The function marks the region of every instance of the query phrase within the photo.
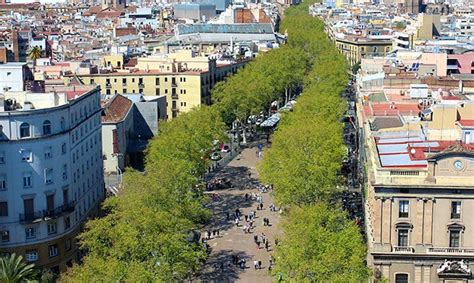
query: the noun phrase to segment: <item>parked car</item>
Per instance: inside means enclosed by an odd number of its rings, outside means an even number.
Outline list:
[[[210,159],[214,161],[220,160],[222,157],[220,153],[221,152],[212,152],[214,153],[210,154]]]

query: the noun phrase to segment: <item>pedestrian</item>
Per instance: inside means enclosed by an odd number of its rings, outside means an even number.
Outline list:
[[[248,222],[248,217],[249,216],[245,215],[245,221]]]
[[[278,244],[278,239],[276,239],[274,241],[276,247]]]
[[[265,248],[268,253],[269,250],[269,243],[267,240],[265,243]]]
[[[264,227],[265,225],[266,227],[266,218],[263,218],[262,222]]]
[[[256,233],[254,236],[254,242],[257,243],[258,241],[258,236]]]
[[[257,269],[258,267],[258,262],[256,259],[254,262],[254,269]]]
[[[248,200],[249,196],[249,194],[247,192],[245,195],[245,200]]]
[[[258,260],[258,268],[261,269],[262,268],[262,264],[261,260]]]
[[[230,214],[228,210],[226,213],[226,219],[227,221],[230,220]]]
[[[235,223],[238,228],[239,225],[239,219],[237,218],[235,218]]]
[[[251,221],[250,222],[250,228],[253,228],[253,224],[254,224],[253,220]]]
[[[260,206],[260,210],[263,210],[263,202],[261,202],[259,206]]]
[[[219,230],[217,228],[216,232],[216,236],[219,237]]]
[[[248,175],[249,179],[251,179],[251,172],[249,172]]]
[[[260,241],[258,241],[256,242],[257,248],[258,249],[262,248],[260,246]]]

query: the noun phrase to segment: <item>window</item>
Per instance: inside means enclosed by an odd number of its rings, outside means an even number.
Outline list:
[[[28,188],[32,187],[32,174],[30,173],[24,173],[23,176],[23,186],[24,188]]]
[[[65,244],[65,250],[67,251],[71,250],[72,245],[71,244],[71,239],[66,239]]]
[[[31,150],[26,150],[24,149],[20,151],[21,155],[21,158],[23,162],[32,162],[32,154]]]
[[[65,124],[65,120],[64,117],[61,117],[60,126],[61,124],[61,130],[63,130],[64,131],[66,126]]]
[[[6,190],[7,186],[6,188],[6,177],[4,175],[0,175],[0,190]]]
[[[396,274],[395,277],[395,283],[408,283],[408,274]]]
[[[127,89],[123,89],[122,92],[122,94],[126,94],[127,93]]]
[[[0,217],[4,217],[8,216],[8,203],[3,201],[1,202],[0,203]]]
[[[48,253],[50,258],[58,256],[58,246],[56,244],[48,246]]]
[[[399,203],[399,217],[402,218],[407,218],[409,215],[409,201],[407,200],[400,200]]]
[[[398,232],[398,246],[405,247],[409,246],[408,245],[408,229],[399,229]]]
[[[156,84],[157,86],[160,85],[160,78],[156,78]]]
[[[110,89],[106,89],[106,94],[109,95],[111,94],[111,90]]]
[[[449,245],[449,247],[456,248],[460,247],[460,230],[450,230]]]
[[[5,153],[4,151],[0,151],[0,164],[4,164],[5,162]]]
[[[45,184],[52,184],[53,182],[52,178],[53,173],[53,169],[51,168],[48,168],[44,169],[44,172]]]
[[[43,135],[50,135],[51,133],[51,122],[48,120],[47,120],[43,122]]]
[[[28,250],[30,251],[26,251],[26,255],[25,258],[26,262],[34,262],[38,260],[38,254],[37,250]]]
[[[48,235],[54,234],[57,233],[57,223],[55,222],[50,222],[52,223],[48,223],[47,227],[48,231]]]
[[[29,137],[30,135],[30,125],[27,123],[22,123],[20,126],[20,138],[22,138]]]
[[[67,148],[66,143],[63,143],[61,147],[61,151],[63,155],[66,154],[67,150]]]
[[[62,171],[63,180],[67,180],[68,175],[67,172],[67,166],[65,163],[63,166],[63,173]]]
[[[460,219],[461,209],[461,202],[459,201],[453,201],[451,205],[451,219]]]
[[[64,229],[69,229],[71,226],[70,218],[71,217],[67,216],[65,217],[64,218]]]
[[[27,227],[29,228],[25,228],[25,233],[26,239],[32,239],[36,238],[36,228],[34,227]]]
[[[50,147],[46,147],[45,150],[44,157],[45,159],[49,159],[52,158],[52,147],[48,146]]]
[[[7,230],[2,230],[1,232],[0,230],[1,242],[6,243],[4,242],[9,242],[10,240],[9,231]]]

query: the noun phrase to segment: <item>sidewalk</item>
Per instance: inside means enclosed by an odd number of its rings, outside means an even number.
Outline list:
[[[258,175],[256,171],[256,165],[262,159],[256,158],[257,147],[245,149],[226,166],[216,174],[216,177],[230,178],[232,182],[232,189],[211,191],[220,195],[220,200],[213,201],[210,206],[214,215],[212,221],[203,231],[219,229],[219,236],[210,239],[207,243],[211,246],[212,251],[202,273],[198,278],[199,281],[228,282],[273,282],[268,273],[269,261],[275,238],[279,235],[277,228],[280,217],[278,212],[270,212],[269,207],[272,201],[269,193],[261,193],[263,200],[263,210],[257,210],[257,200],[245,200],[245,194],[260,193],[256,187],[258,183]],[[242,215],[238,228],[234,222],[234,213],[238,207],[241,211],[243,216],[248,214],[252,211],[257,211],[254,223],[253,233],[247,234],[243,233],[243,225],[248,225]],[[260,237],[263,231],[270,244],[268,253],[262,244],[259,250],[254,241],[255,233]],[[232,255],[246,259],[246,268],[242,269],[232,263]],[[261,260],[263,269],[255,269],[253,265],[254,260]],[[269,218],[271,226],[263,226],[263,218]],[[227,211],[232,216],[227,221]],[[251,172],[251,178],[248,177]]]

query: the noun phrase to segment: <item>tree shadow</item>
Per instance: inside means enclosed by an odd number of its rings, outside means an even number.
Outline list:
[[[199,281],[206,282],[236,282],[239,278],[239,274],[245,271],[245,269],[252,268],[253,268],[252,257],[245,253],[240,251],[238,252],[231,250],[222,250],[217,253],[211,253],[201,274],[198,275]],[[235,256],[239,259],[246,259],[246,264],[244,270],[238,264],[236,265],[233,261],[233,256]]]

